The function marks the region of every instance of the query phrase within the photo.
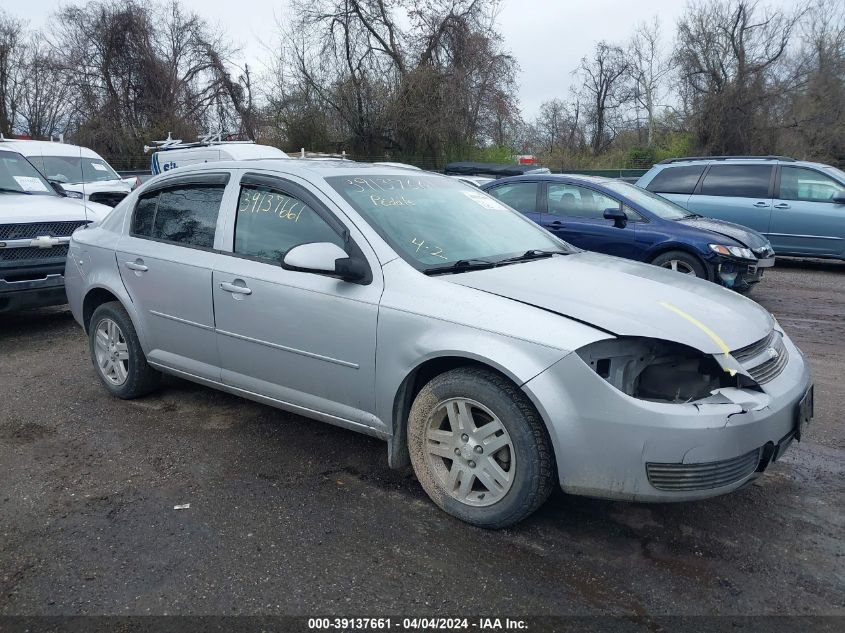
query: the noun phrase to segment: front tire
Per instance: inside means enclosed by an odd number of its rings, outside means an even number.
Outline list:
[[[121,399],[132,399],[148,394],[156,388],[160,382],[161,374],[148,365],[135,329],[127,312],[119,302],[109,302],[101,305],[94,311],[89,326],[89,344],[92,361],[96,372],[102,383],[111,394]]]
[[[447,513],[478,527],[496,529],[512,526],[528,516],[543,504],[551,493],[556,482],[553,452],[544,423],[524,393],[508,379],[488,369],[475,367],[465,367],[449,371],[436,377],[423,387],[413,402],[408,423],[408,446],[415,474],[429,497]]]
[[[707,271],[704,264],[695,256],[684,251],[674,250],[660,254],[651,261],[651,264],[672,270],[684,274],[692,275],[707,280],[708,278]]]

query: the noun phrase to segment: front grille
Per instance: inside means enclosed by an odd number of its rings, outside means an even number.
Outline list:
[[[89,195],[89,199],[94,202],[106,205],[111,207],[115,206],[129,194],[126,192],[96,192]]]
[[[30,223],[12,224],[4,224],[0,225],[0,240],[27,239],[36,238],[40,236],[65,237],[71,235],[75,229],[87,223],[87,221],[65,221],[61,222]]]
[[[653,487],[660,490],[675,491],[688,491],[713,489],[733,484],[741,481],[750,475],[757,469],[760,459],[760,449],[756,449],[741,456],[731,459],[712,462],[687,464],[659,463],[647,463],[646,467],[648,479]]]
[[[770,347],[773,340],[776,334],[776,330],[772,330],[767,336],[762,339],[747,346],[731,352],[732,356],[740,363],[743,363],[754,358],[763,352],[766,348]]]
[[[749,375],[759,384],[763,384],[773,379],[779,375],[787,365],[789,358],[788,352],[783,345],[782,340],[777,340],[780,345],[773,348],[777,351],[777,355],[754,367],[748,370]]]
[[[62,244],[50,248],[30,247],[16,248],[0,249],[0,261],[42,260],[56,258],[66,258],[69,248],[67,244]]]
[[[789,354],[784,344],[782,335],[777,330],[773,330],[766,337],[750,345],[732,352],[733,357],[744,366],[750,376],[759,384],[763,384],[774,379],[783,371],[789,361]],[[750,363],[756,363],[750,367]]]

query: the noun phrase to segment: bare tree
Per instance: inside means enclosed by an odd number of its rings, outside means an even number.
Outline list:
[[[70,90],[61,71],[61,65],[37,34],[32,37],[28,46],[25,61],[22,66],[26,79],[21,88],[18,129],[23,133],[34,138],[47,138],[65,133],[68,129],[70,122]]]
[[[619,125],[618,112],[628,98],[627,88],[625,78],[629,68],[624,52],[620,47],[599,41],[590,57],[584,57],[575,73],[581,81],[588,122],[590,126],[590,146],[594,154],[600,153],[608,147],[618,132]]]
[[[800,13],[787,14],[780,11],[760,8],[755,0],[727,0],[702,4],[691,4],[679,23],[675,56],[695,113],[695,125],[700,145],[708,152],[733,154],[754,153],[772,145],[777,122],[770,116],[783,87],[779,85],[781,64]]]
[[[661,45],[661,32],[659,20],[656,16],[651,23],[642,22],[636,29],[628,45],[627,51],[629,63],[628,70],[633,89],[632,94],[638,109],[642,109],[645,113],[647,134],[646,141],[648,146],[652,146],[654,142],[657,113],[662,106],[667,90],[667,80],[674,67],[672,56],[664,54]]]
[[[0,133],[7,135],[12,135],[15,124],[19,105],[20,89],[22,82],[22,70],[24,55],[24,23],[8,15],[0,8]]]

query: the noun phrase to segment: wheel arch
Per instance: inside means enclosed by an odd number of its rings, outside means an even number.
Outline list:
[[[83,299],[82,310],[82,324],[86,333],[89,333],[91,319],[95,310],[102,304],[114,301],[122,304],[121,299],[105,287],[98,286],[89,289],[86,293]]]
[[[518,377],[504,367],[488,358],[484,358],[468,353],[461,354],[445,354],[422,359],[409,371],[400,384],[395,394],[391,413],[392,433],[388,441],[388,463],[391,468],[398,469],[410,466],[410,457],[407,444],[407,423],[412,404],[419,391],[433,378],[448,371],[463,367],[475,367],[487,369],[510,381],[523,392],[542,420],[547,432],[550,433],[548,422],[530,395],[520,388],[525,381],[521,381]]]

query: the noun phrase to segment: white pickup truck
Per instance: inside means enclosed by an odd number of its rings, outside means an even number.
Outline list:
[[[111,207],[85,200],[61,196],[36,168],[21,154],[6,146],[0,145],[0,313],[66,303],[64,275],[70,235],[81,226],[101,220],[111,211]]]

